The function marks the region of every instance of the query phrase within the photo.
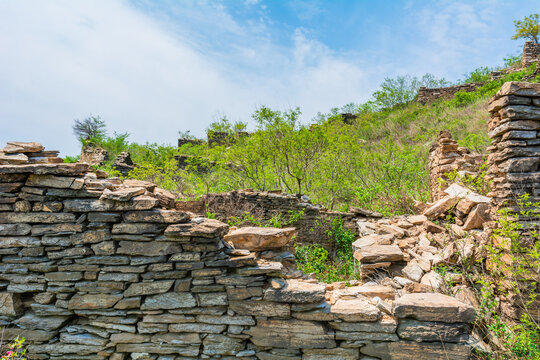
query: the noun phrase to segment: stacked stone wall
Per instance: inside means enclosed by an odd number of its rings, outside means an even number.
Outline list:
[[[535,43],[531,41],[527,41],[524,45],[522,59],[522,67],[526,67],[530,66],[534,62],[538,63],[540,60],[540,44]]]
[[[488,109],[492,114],[488,124],[489,134],[493,144],[489,147],[490,154],[488,158],[489,179],[492,183],[492,191],[489,195],[492,199],[492,210],[493,216],[497,216],[497,211],[503,208],[509,208],[513,210],[514,214],[522,225],[520,241],[522,246],[529,247],[535,246],[531,242],[537,242],[540,228],[539,218],[540,188],[540,84],[523,82],[509,82],[504,84],[500,90],[490,101]],[[516,319],[520,316],[522,305],[517,297],[510,296],[505,299],[505,303],[512,305],[505,307],[505,315]],[[528,308],[529,314],[540,321],[540,302],[537,298]],[[523,284],[526,288],[525,292],[540,293],[540,284],[536,281],[531,284]],[[525,202],[519,200],[525,194],[529,195]],[[528,206],[529,201],[533,206]]]
[[[439,88],[433,88],[419,87],[418,94],[416,100],[419,103],[424,105],[432,103],[437,100],[442,99],[448,100],[453,98],[455,94],[459,91],[470,92],[476,91],[478,87],[482,86],[484,83],[467,83],[463,84],[454,86]]]
[[[290,258],[284,249],[274,248],[269,251],[236,249],[223,239],[229,227],[220,221],[191,216],[187,213],[173,209],[153,183],[109,178],[102,172],[94,174],[86,164],[56,164],[34,165],[23,164],[0,166],[0,308],[4,342],[22,334],[26,339],[29,359],[228,359],[259,359],[274,360],[297,359],[469,359],[470,349],[467,340],[474,314],[473,308],[450,297],[434,293],[408,293],[370,284],[345,288],[343,284],[324,285],[306,278],[292,279]]]
[[[232,217],[241,218],[246,212],[259,219],[266,222],[273,218],[280,217],[286,220],[294,214],[304,213],[294,224],[297,231],[296,242],[305,244],[317,243],[332,251],[335,245],[326,233],[333,219],[337,217],[342,221],[345,228],[357,233],[356,220],[367,215],[378,215],[367,211],[362,214],[351,212],[335,212],[325,210],[319,206],[311,204],[309,198],[278,192],[263,192],[243,190],[224,193],[208,194],[205,199],[207,211],[215,214],[221,221],[228,221]]]
[[[469,149],[459,146],[457,142],[453,140],[449,131],[440,132],[436,141],[430,150],[428,165],[429,167],[431,200],[436,201],[448,195],[444,192],[454,179],[449,179],[449,174],[453,173],[462,177],[467,175],[476,177],[483,162],[483,155],[471,152]]]

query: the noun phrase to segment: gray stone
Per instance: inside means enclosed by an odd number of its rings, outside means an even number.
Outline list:
[[[168,291],[172,286],[175,280],[169,280],[165,281],[144,282],[131,284],[128,289],[124,292],[124,296],[127,297],[146,295],[151,295],[164,293]]]
[[[432,322],[420,321],[409,319],[404,319],[400,321],[397,331],[398,336],[403,339],[408,340],[422,342],[427,342],[432,341],[436,342],[440,341],[445,342],[461,342],[467,339],[468,335],[469,325],[464,323],[454,323]]]
[[[152,296],[148,296],[141,307],[141,310],[154,310],[171,309],[195,307],[197,304],[195,299],[191,293],[181,292],[177,292],[175,293],[166,293]]]

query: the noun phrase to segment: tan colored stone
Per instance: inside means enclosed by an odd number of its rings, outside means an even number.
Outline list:
[[[470,213],[467,218],[463,227],[464,230],[467,231],[474,229],[481,229],[485,222],[490,221],[489,208],[488,204],[481,203],[476,206]]]
[[[459,200],[459,197],[446,196],[437,201],[433,204],[426,210],[422,214],[428,218],[436,218],[444,214],[454,206],[456,205]]]
[[[331,306],[331,313],[337,315],[341,319],[345,321],[354,322],[373,321],[377,321],[381,316],[381,312],[374,306],[370,304],[367,300],[359,299],[353,299],[349,300],[341,299]]]
[[[113,191],[106,189],[104,190],[100,200],[109,200],[120,201],[124,202],[128,201],[134,197],[145,193],[145,187],[129,187],[127,188],[123,188]]]
[[[165,231],[165,236],[173,238],[178,237],[182,238],[195,236],[196,237],[215,238],[224,236],[227,232],[230,226],[222,222],[214,219],[206,219],[206,218],[201,221],[192,218],[191,222],[186,223],[169,225]]]
[[[403,254],[400,248],[396,245],[375,245],[373,246],[365,247],[358,250],[354,253],[354,257],[358,260],[363,263],[370,262],[386,262],[399,261],[403,260]]]
[[[425,321],[438,321],[451,323],[458,322],[462,322],[469,323],[475,320],[475,312],[473,307],[449,296],[437,293],[415,293],[413,294],[406,294],[394,301],[394,315],[398,318],[412,318]]]
[[[397,342],[376,342],[370,343],[360,349],[361,353],[367,355],[376,357],[377,359],[388,360],[416,360],[420,359],[439,360],[469,360],[471,350],[469,346],[461,344],[455,344],[447,343],[441,344],[440,342],[430,343],[421,343],[405,341]]]
[[[235,248],[253,251],[258,251],[283,247],[290,242],[295,232],[295,228],[270,228],[248,227],[244,227],[231,231],[225,236],[225,240],[234,244]]]
[[[270,288],[265,291],[264,298],[265,300],[270,301],[292,303],[314,303],[323,301],[325,298],[325,288],[324,284],[314,284],[291,279],[286,281],[284,285],[279,289],[274,289]]]

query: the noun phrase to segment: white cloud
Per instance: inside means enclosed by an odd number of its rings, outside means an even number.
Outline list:
[[[48,149],[61,149],[65,155],[78,152],[78,145],[71,131],[72,120],[93,114],[102,116],[111,131],[130,132],[132,141],[175,144],[178,130],[192,130],[196,135],[203,136],[205,127],[221,113],[234,120],[248,120],[256,106],[264,104],[277,109],[300,106],[307,121],[316,114],[347,103],[366,101],[384,77],[404,74],[421,75],[427,71],[454,80],[466,71],[478,66],[496,64],[508,52],[512,24],[508,17],[518,18],[525,10],[504,2],[445,1],[427,6],[423,1],[406,4],[403,16],[369,23],[368,30],[372,45],[339,53],[312,35],[317,24],[285,27],[260,2],[255,10],[256,16],[242,19],[225,2],[203,1],[162,1],[160,9],[150,0],[92,0],[32,0],[0,1],[0,146],[8,140],[41,141]],[[316,2],[304,9],[305,1],[290,3],[300,17],[324,11],[323,3]],[[348,14],[332,14],[338,18]]]
[[[259,30],[254,32],[238,24],[223,7],[208,4],[198,13],[192,7],[185,10],[196,16],[206,16],[205,23],[216,22],[217,30],[205,33],[179,27],[172,21],[158,21],[159,17],[151,17],[123,1],[58,1],[36,1],[0,2],[0,118],[2,122],[1,144],[8,140],[41,141],[50,149],[59,149],[68,154],[77,153],[78,147],[71,130],[72,120],[93,114],[101,116],[108,123],[110,131],[131,132],[131,140],[175,143],[177,130],[190,130],[202,136],[203,130],[217,115],[223,113],[234,119],[246,120],[257,105],[264,104],[275,107],[301,106],[307,118],[332,107],[367,96],[362,84],[363,72],[353,63],[337,57],[325,46],[303,35],[295,37],[295,47],[291,49],[271,43],[258,24],[254,24]],[[230,39],[229,43],[221,44],[226,51],[217,51],[213,43],[221,41],[208,35],[223,32],[222,39]]]

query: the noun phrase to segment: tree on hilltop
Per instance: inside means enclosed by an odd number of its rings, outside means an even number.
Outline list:
[[[101,139],[105,137],[106,133],[106,124],[104,120],[101,120],[100,116],[90,116],[82,120],[75,119],[74,124],[72,128],[74,133],[81,141],[85,140],[96,139]]]
[[[538,38],[540,31],[540,18],[539,14],[535,13],[525,17],[523,20],[518,20],[514,21],[515,28],[515,32],[511,39],[516,40],[520,38],[530,39],[532,41],[536,44],[539,44]]]

